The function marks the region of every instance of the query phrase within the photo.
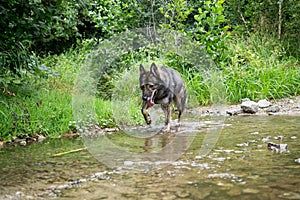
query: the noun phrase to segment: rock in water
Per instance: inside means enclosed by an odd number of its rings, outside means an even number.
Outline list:
[[[265,111],[269,112],[274,113],[281,111],[280,110],[279,106],[275,105],[270,107]]]
[[[272,103],[268,101],[265,99],[258,101],[258,107],[264,109],[262,108],[266,108],[272,106]]]
[[[239,109],[234,109],[226,111],[226,115],[227,114],[231,116],[236,115],[243,113],[243,110]]]
[[[243,101],[241,105],[241,107],[243,111],[243,112],[248,113],[255,114],[258,110],[258,104],[256,102],[249,100],[245,101]]]
[[[268,145],[268,149],[273,151],[281,153],[286,152],[288,152],[288,145],[286,144],[278,144],[271,142],[269,142]]]

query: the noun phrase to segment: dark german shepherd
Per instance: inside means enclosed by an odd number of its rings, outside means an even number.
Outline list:
[[[165,67],[157,67],[153,62],[149,71],[144,69],[144,67],[140,64],[140,77],[139,79],[140,83],[140,87],[142,91],[142,98],[144,102],[141,110],[147,124],[151,124],[151,119],[147,109],[155,104],[161,104],[161,108],[163,109],[165,117],[165,127],[162,131],[170,131],[170,127],[172,106],[172,102],[174,102],[176,106],[179,113],[178,116],[178,122],[180,126],[181,120],[181,116],[184,110],[187,99],[186,88],[184,83],[179,73],[173,69]]]

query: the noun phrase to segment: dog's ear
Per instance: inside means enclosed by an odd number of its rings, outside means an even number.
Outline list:
[[[141,74],[145,73],[145,70],[142,64],[140,64],[140,69],[139,67],[140,73]]]
[[[150,70],[151,72],[152,73],[158,77],[160,76],[159,71],[156,65],[154,64],[156,63],[152,63],[151,66]]]

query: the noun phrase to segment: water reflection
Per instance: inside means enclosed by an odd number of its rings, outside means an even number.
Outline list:
[[[104,135],[100,136],[91,134],[85,134],[81,137],[88,150],[97,160],[111,168],[115,169],[128,167],[130,162],[130,169],[142,170],[146,171],[160,169],[180,158],[192,144],[195,137],[200,134],[205,135],[205,136],[199,148],[199,154],[203,156],[209,153],[217,141],[224,125],[222,120],[216,120],[217,118],[213,121],[208,119],[201,121],[189,121],[185,122],[179,127],[173,125],[170,133],[165,133],[161,132],[162,127],[158,126],[146,127],[128,127],[122,131],[111,135]]]

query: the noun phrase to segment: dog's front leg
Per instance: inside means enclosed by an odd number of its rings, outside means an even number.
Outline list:
[[[167,103],[169,104],[162,104],[161,106],[164,112],[165,118],[165,128],[163,130],[164,132],[168,132],[170,131],[171,115],[171,103]]]
[[[151,124],[151,120],[150,115],[147,111],[148,107],[149,107],[147,102],[145,101],[142,107],[141,111],[147,124],[150,125]]]

